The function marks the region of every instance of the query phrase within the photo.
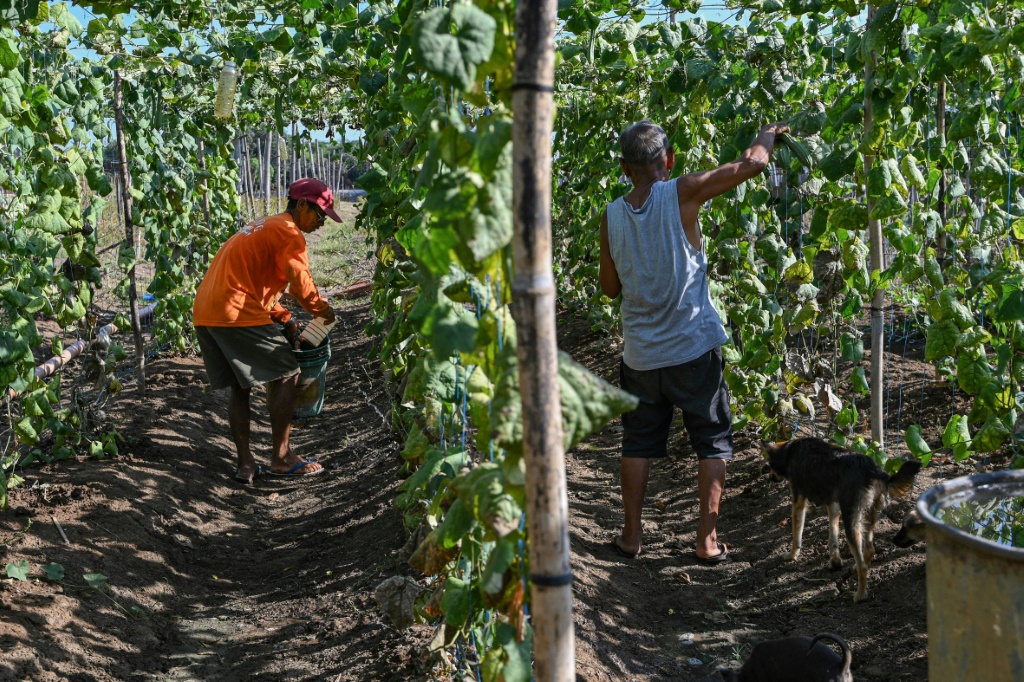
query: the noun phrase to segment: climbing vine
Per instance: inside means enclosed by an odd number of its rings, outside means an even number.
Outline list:
[[[37,379],[32,368],[70,333],[91,339],[96,288],[104,283],[96,238],[106,204],[118,201],[111,180],[113,74],[122,77],[132,214],[143,248],[119,248],[114,288],[124,307],[128,273],[139,258],[153,265],[155,343],[188,347],[192,294],[216,248],[237,228],[243,211],[240,136],[325,133],[370,167],[358,181],[368,193],[358,221],[374,235],[377,262],[368,334],[378,339],[374,354],[395,384],[392,424],[401,435],[409,475],[397,500],[411,537],[407,553],[414,568],[431,577],[417,604],[417,617],[444,624],[440,636],[486,679],[529,679],[529,540],[524,531],[522,438],[510,283],[513,14],[512,0],[271,2],[155,0],[58,3],[0,1],[0,296],[0,384],[8,397],[0,453],[0,506],[27,460],[116,453],[117,439],[89,403],[121,386],[107,364],[86,390],[69,395],[59,379]],[[927,461],[939,449],[959,459],[1016,445],[1024,366],[1024,298],[1021,115],[1024,111],[1024,4],[959,0],[868,5],[853,0],[729,0],[725,19],[709,20],[699,1],[563,0],[558,7],[554,215],[559,296],[600,330],[616,333],[617,303],[601,296],[597,285],[599,213],[626,190],[617,161],[616,136],[637,117],[650,117],[665,126],[683,171],[709,168],[738,156],[765,122],[784,120],[795,141],[776,150],[772,171],[711,202],[702,214],[712,293],[732,341],[724,349],[737,422],[774,435],[825,422],[826,434],[885,461],[904,451]],[[874,444],[866,434],[868,390],[862,323],[876,291],[885,291],[889,328],[924,338],[926,359],[949,388],[971,397],[969,412],[951,414],[940,442],[925,442],[919,424]],[[559,373],[567,447],[632,406],[632,400],[562,356]],[[243,73],[234,119],[213,118],[216,75],[228,59]],[[881,221],[884,263],[872,267],[868,227]],[[56,319],[64,333],[45,340],[36,325],[41,316]],[[344,132],[361,130],[355,145]]]

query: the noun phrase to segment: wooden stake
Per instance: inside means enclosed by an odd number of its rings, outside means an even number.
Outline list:
[[[283,177],[282,172],[283,168],[282,153],[283,135],[276,135],[277,159],[276,189],[275,200],[275,213],[279,213],[283,211],[281,203],[281,198],[283,194]]]
[[[290,183],[298,179],[298,168],[299,161],[298,157],[297,134],[297,123],[293,121],[292,126],[292,133],[291,142],[292,148],[291,173]]]
[[[268,130],[266,135],[265,154],[264,179],[265,211],[265,215],[271,215],[271,173],[272,151],[272,133]]]
[[[244,175],[247,186],[248,199],[250,219],[254,219],[256,215],[255,194],[251,172],[252,167],[251,160],[251,156],[248,141],[248,135],[244,139],[243,151],[245,163]]]
[[[203,181],[203,187],[205,190],[203,194],[203,219],[206,223],[206,228],[213,232],[213,224],[210,220],[210,184],[204,176]],[[206,170],[206,148],[203,144],[203,140],[199,139],[199,164],[200,170]],[[209,247],[203,250],[203,262],[206,263],[210,258],[210,251]]]
[[[265,198],[263,183],[264,175],[264,158],[262,143],[259,137],[255,135],[255,142],[257,147],[256,152],[256,173],[254,198],[257,212],[260,212],[260,197]]]
[[[309,171],[307,174],[308,177],[317,177],[316,161],[316,157],[314,152],[312,139],[310,137],[307,141],[307,145],[309,157]]]
[[[945,227],[947,219],[946,186],[944,163],[941,159],[937,165],[942,173],[939,180],[939,195],[937,205],[937,212],[939,213],[942,230],[938,236],[936,252],[936,257],[940,265],[944,263],[948,248],[948,239]],[[945,80],[940,78],[937,84],[936,123],[936,130],[940,144],[945,145],[946,86]],[[936,368],[936,378],[939,378],[938,367]]]
[[[339,154],[339,186],[343,189],[345,189],[345,175],[346,135],[347,125],[346,121],[343,120],[341,124],[341,136]]]
[[[51,519],[53,523],[59,532],[65,544],[71,544],[64,530],[59,522],[55,517],[51,515]]]
[[[246,142],[245,137],[240,135],[237,141],[236,150],[238,156],[239,180],[241,203],[242,219],[240,222],[244,223],[247,219],[248,209],[246,202],[246,197],[248,193],[246,176],[247,170]]]
[[[123,119],[122,82],[119,70],[114,70],[114,109],[120,177],[123,190],[122,195],[126,237],[125,244],[135,252],[135,238],[132,214],[131,177],[128,165]],[[129,281],[129,301],[131,322],[136,352],[136,371],[140,394],[146,396],[145,366],[146,354],[139,313],[136,279],[136,267],[134,263],[127,274]]]
[[[551,139],[553,119],[554,47],[556,0],[519,0],[516,11],[516,50],[513,95],[513,255],[515,272],[512,286],[514,316],[516,320],[522,404],[531,580],[531,611],[534,634],[534,671],[537,682],[570,682],[575,680],[574,659],[575,650],[568,523],[568,505],[559,390],[555,312],[556,293],[551,260]]]
[[[232,154],[239,170],[236,186],[237,192],[240,198],[244,195],[244,184],[242,178],[242,174],[241,170],[244,165],[241,153],[241,136],[236,136],[234,143]]]
[[[871,331],[871,370],[870,383],[871,395],[870,413],[872,440],[884,445],[884,366],[885,362],[884,341],[884,316],[885,296],[882,287],[877,287],[872,298],[870,311]],[[869,220],[868,229],[870,252],[870,269],[872,273],[882,271],[885,267],[882,230],[880,220]],[[873,126],[873,105],[870,97],[865,97],[864,106],[864,131],[865,137]],[[865,82],[872,82],[876,55],[872,51],[865,67]],[[875,159],[873,155],[865,155],[864,160],[865,179],[869,174]],[[876,10],[874,6],[868,5],[868,22],[873,20]],[[866,202],[869,215],[875,203],[868,193]]]

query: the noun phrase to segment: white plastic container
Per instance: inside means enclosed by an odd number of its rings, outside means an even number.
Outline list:
[[[336,320],[328,323],[322,318],[314,318],[305,328],[300,335],[300,342],[303,347],[314,348],[318,347],[323,341],[336,323]]]
[[[217,118],[226,119],[232,118],[233,112],[234,98],[239,76],[235,63],[232,61],[227,61],[222,69],[219,78],[214,113]]]

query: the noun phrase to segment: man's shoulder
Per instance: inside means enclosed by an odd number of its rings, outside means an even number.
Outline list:
[[[291,232],[299,233],[298,228],[292,216],[286,212],[263,218],[265,224],[276,229],[285,230]]]
[[[265,224],[269,228],[271,237],[285,244],[297,243],[305,247],[305,240],[302,233],[299,229],[294,220],[289,214],[285,213],[273,216],[270,216],[265,219]]]

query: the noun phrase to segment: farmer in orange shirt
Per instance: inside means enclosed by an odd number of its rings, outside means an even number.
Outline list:
[[[275,475],[306,476],[323,472],[321,464],[296,457],[289,448],[289,436],[300,371],[292,351],[298,342],[298,324],[278,300],[286,286],[307,312],[330,323],[336,318],[327,301],[319,295],[310,273],[304,233],[309,234],[320,228],[328,217],[340,223],[330,188],[319,180],[304,177],[291,184],[286,213],[258,219],[242,228],[221,246],[198,289],[193,312],[197,336],[212,389],[230,388],[229,423],[237,450],[238,466],[235,479],[249,484],[262,471],[250,449],[250,389],[257,384],[268,384],[273,450],[268,472]]]

